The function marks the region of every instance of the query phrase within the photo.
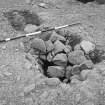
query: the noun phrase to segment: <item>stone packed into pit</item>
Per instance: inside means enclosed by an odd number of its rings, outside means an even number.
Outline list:
[[[46,38],[45,39],[46,35],[48,36],[48,34],[44,33],[40,35],[39,36],[38,38],[34,38],[31,42],[30,47],[31,45],[31,50],[33,50],[35,55],[37,55],[38,59],[38,63],[40,66],[41,72],[46,76],[50,78],[51,78],[55,77],[60,79],[63,82],[69,83],[72,80],[73,76],[77,76],[80,80],[82,80],[86,79],[86,75],[84,77],[83,74],[86,74],[93,68],[95,63],[101,62],[104,58],[102,52],[101,54],[99,53],[103,51],[98,50],[96,45],[93,43],[89,41],[84,40],[82,37],[76,34],[64,34],[66,35],[57,34],[59,33],[54,31],[50,33],[50,37]],[[45,36],[43,37],[44,36],[40,36],[44,34]]]
[[[90,41],[86,40],[84,40],[84,38],[76,33],[68,32],[70,31],[65,32],[61,30],[57,30],[59,31],[54,31],[44,32],[36,37],[34,37],[28,40],[29,44],[29,49],[26,48],[27,52],[31,53],[33,55],[38,56],[34,58],[36,59],[37,58],[37,62],[39,66],[37,66],[39,71],[49,78],[54,78],[54,77],[58,78],[63,82],[69,83],[71,82],[73,78],[77,78],[82,81],[86,79],[87,75],[89,72],[95,66],[93,65],[100,62],[105,58],[105,54],[103,50],[98,49],[97,45]],[[8,12],[7,11],[4,15],[8,18],[8,20],[13,28],[16,30],[23,31],[27,33],[43,30],[43,31],[49,29],[49,27],[43,27],[41,30],[41,27],[37,27],[41,25],[41,21],[37,14],[34,14],[27,10],[21,10],[23,11],[17,10],[13,10]]]

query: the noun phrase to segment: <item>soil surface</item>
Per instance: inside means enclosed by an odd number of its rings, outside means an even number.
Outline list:
[[[48,78],[46,77],[38,71],[36,66],[33,63],[26,59],[27,54],[24,50],[23,40],[27,40],[27,38],[23,38],[21,39],[12,41],[5,43],[0,43],[0,105],[105,105],[105,62],[99,62],[101,63],[95,65],[94,70],[91,71],[89,75],[87,80],[83,81],[77,81],[77,80],[72,84],[68,84],[60,82],[57,78],[55,79]],[[12,28],[7,19],[3,16],[3,12],[6,11],[13,9],[17,9],[19,10],[24,9],[28,9],[34,12],[38,13],[39,16],[43,19],[43,23],[42,26],[49,26],[53,27],[68,24],[76,23],[80,22],[82,24],[79,26],[75,26],[70,28],[71,31],[75,33],[80,33],[85,37],[83,38],[88,38],[85,36],[91,36],[94,40],[97,45],[102,49],[105,50],[105,5],[100,5],[95,2],[90,2],[86,4],[71,0],[0,0],[0,38],[1,40],[9,37],[13,37],[21,35],[23,35],[23,33],[15,30]],[[38,6],[38,4],[43,2],[48,4],[47,8],[45,8]]]

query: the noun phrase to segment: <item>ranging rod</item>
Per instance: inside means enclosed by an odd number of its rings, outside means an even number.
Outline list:
[[[73,24],[65,25],[51,28],[46,30],[33,32],[34,33],[29,33],[24,35],[15,37],[3,39],[4,40],[0,40],[0,43],[5,42],[6,42],[18,39],[25,37],[33,36],[39,34],[43,33],[44,32],[56,30],[61,29],[67,27],[73,27],[71,26],[82,24],[80,23],[75,23]]]

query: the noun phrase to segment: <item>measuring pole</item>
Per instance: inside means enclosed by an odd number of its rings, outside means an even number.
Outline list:
[[[51,28],[46,30],[33,32],[34,33],[30,33],[20,36],[9,38],[5,38],[7,39],[0,40],[0,43],[5,42],[6,42],[18,39],[25,37],[34,36],[38,34],[40,34],[44,32],[56,30],[68,27],[71,27],[75,25],[80,25],[82,23],[75,23],[73,24],[65,25]]]

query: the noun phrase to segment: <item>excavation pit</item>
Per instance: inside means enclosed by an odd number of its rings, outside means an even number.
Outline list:
[[[80,36],[76,34],[71,33],[63,35],[58,34],[58,33],[54,31],[51,33],[50,31],[50,37],[48,37],[47,40],[43,40],[47,38],[45,38],[40,37],[32,39],[30,42],[30,50],[34,51],[33,55],[34,54],[37,55],[38,63],[40,67],[40,69],[39,71],[44,75],[49,78],[59,78],[59,80],[63,82],[69,83],[71,82],[71,78],[76,75],[80,76],[81,72],[84,70],[92,70],[94,66],[94,64],[96,64],[100,62],[105,59],[104,55],[105,53],[97,48],[97,46],[91,51],[93,47],[90,46],[90,47],[88,45],[92,45],[90,44],[87,45],[87,47],[84,47],[84,49],[81,47],[81,43],[84,39]],[[48,34],[49,33],[45,32],[41,34],[43,35],[44,33],[44,37],[48,36]],[[89,51],[90,48],[90,51],[87,55],[87,52],[84,51]],[[88,48],[88,50],[86,49],[85,48]],[[90,43],[92,43],[91,41]],[[82,80],[81,78],[80,80]]]

